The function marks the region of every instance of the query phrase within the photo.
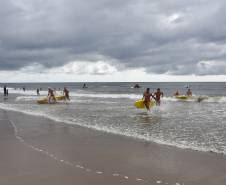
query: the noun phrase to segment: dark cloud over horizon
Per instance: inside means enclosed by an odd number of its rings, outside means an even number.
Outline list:
[[[142,68],[146,68],[146,72],[156,74],[187,75],[193,74],[198,75],[226,75],[226,26],[225,17],[226,2],[222,0],[211,1],[211,0],[190,1],[172,0],[173,1],[161,0],[152,1],[146,0],[126,0],[122,1],[116,0],[100,0],[96,1],[88,0],[24,0],[10,1],[0,0],[0,23],[1,27],[0,32],[0,56],[1,70],[18,70],[26,66],[38,63],[48,68],[58,67],[73,61],[86,61],[90,62],[105,61],[119,70]]]

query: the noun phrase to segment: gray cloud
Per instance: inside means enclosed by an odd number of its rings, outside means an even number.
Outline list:
[[[112,1],[108,0],[100,0],[96,1],[88,0],[67,0],[31,1],[27,0],[11,1],[0,0],[0,10],[1,14],[0,19],[0,56],[1,70],[17,70],[23,67],[34,63],[38,63],[43,65],[47,68],[57,67],[68,63],[72,61],[82,61],[97,62],[99,59],[105,61],[120,70],[140,68],[146,68],[146,73],[180,75],[187,75],[191,74],[202,75],[226,74],[226,71],[222,67],[226,62],[226,32],[225,13],[226,3],[222,0],[189,1],[173,0],[172,1],[162,0],[151,1],[147,0],[116,0]],[[199,63],[201,61],[217,61],[222,63],[213,67],[209,68]]]

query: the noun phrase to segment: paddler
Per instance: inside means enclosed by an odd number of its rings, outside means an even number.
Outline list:
[[[175,96],[179,96],[178,90],[174,95]]]
[[[63,96],[65,92],[65,98],[63,99],[67,99],[66,98],[69,100],[70,100],[69,97],[69,92],[66,88],[65,86],[64,89]]]
[[[55,101],[56,101],[55,95],[54,94],[54,90],[52,90],[49,86],[48,88],[48,92],[49,102],[52,96]]]
[[[149,110],[151,109],[149,107],[151,99],[149,98],[153,95],[149,92],[150,90],[148,87],[147,90],[144,92],[142,100],[143,98],[145,101],[145,105],[148,111]]]

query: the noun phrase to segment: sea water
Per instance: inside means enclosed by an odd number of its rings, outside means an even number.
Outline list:
[[[218,153],[226,155],[226,83],[152,83],[138,83],[142,87],[138,89],[131,88],[136,83],[103,83],[97,82],[95,83],[87,83],[88,88],[82,88],[83,84],[79,83],[16,83],[0,84],[0,108],[6,110],[10,110],[32,115],[46,117],[53,120],[70,124],[78,125],[103,132],[144,140],[147,142],[154,142],[179,148]],[[157,88],[160,88],[164,95],[161,99],[161,106],[153,106],[150,111],[134,107],[134,102],[141,99],[146,88],[150,88],[151,93],[155,93]],[[43,104],[38,104],[37,100],[48,97],[48,86],[56,90],[56,95],[61,95],[65,86],[70,92],[70,101],[65,100]],[[188,84],[193,96],[185,100],[176,99],[173,96],[177,90],[182,95],[186,94]],[[9,99],[3,99],[3,88],[6,84],[9,91]],[[39,96],[36,90],[41,88]],[[24,85],[26,90],[22,91]]]

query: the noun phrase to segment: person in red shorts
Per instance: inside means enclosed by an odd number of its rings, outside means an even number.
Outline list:
[[[150,100],[151,102],[150,97],[153,95],[149,92],[150,90],[148,87],[147,90],[144,92],[142,100],[143,98],[145,101],[145,105],[148,111],[149,110],[150,110],[149,106],[150,104]]]
[[[67,87],[64,87],[64,90],[63,95],[65,92],[65,99],[68,98],[66,99],[70,100],[69,97],[69,91],[65,88]]]
[[[161,97],[161,94],[163,99],[163,94],[164,93],[160,92],[160,87],[159,89],[158,87],[157,92],[155,92],[154,96],[156,96],[155,100],[156,98],[156,106],[160,106],[160,95]]]

